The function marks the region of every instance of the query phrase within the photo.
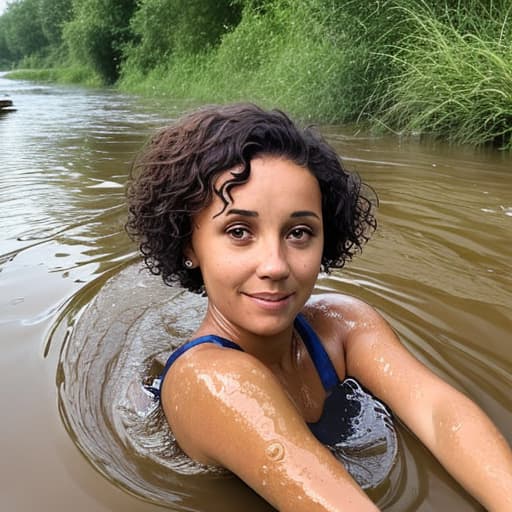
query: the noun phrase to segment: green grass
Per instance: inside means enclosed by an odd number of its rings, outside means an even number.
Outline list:
[[[482,13],[448,12],[444,19],[434,17],[426,3],[418,2],[416,9],[402,8],[403,13],[417,28],[396,48],[393,57],[400,72],[381,81],[379,92],[373,99],[372,107],[376,113],[375,122],[404,133],[427,133],[444,137],[453,142],[476,145],[494,143],[504,148],[512,149],[512,44],[511,9],[491,9]]]
[[[70,83],[80,84],[92,87],[98,87],[102,85],[102,79],[88,68],[76,66],[76,67],[53,68],[33,69],[18,69],[10,71],[6,74],[6,78],[44,82]]]

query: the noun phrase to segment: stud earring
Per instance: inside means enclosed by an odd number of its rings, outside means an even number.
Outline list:
[[[187,269],[192,269],[193,265],[193,261],[188,258],[187,257],[184,261],[184,264]]]

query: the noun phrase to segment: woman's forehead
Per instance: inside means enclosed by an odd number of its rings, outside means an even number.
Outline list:
[[[306,171],[317,180],[314,175],[308,167],[295,163],[293,160],[281,155],[269,155],[263,154],[255,157],[250,160],[248,164],[249,168],[249,175],[247,180],[244,180],[243,184],[247,183],[252,181],[255,173],[259,173],[263,171],[272,174],[273,179],[277,179],[280,171],[284,167],[298,171]],[[218,176],[214,179],[213,183],[214,189],[220,190],[225,183],[230,181],[235,176],[242,173],[245,169],[245,164],[240,163],[220,172]]]
[[[266,206],[270,202],[276,206],[280,205],[302,210],[302,205],[308,205],[308,209],[321,209],[321,194],[319,185],[316,178],[307,168],[298,165],[288,159],[277,157],[265,157],[257,157],[251,161],[249,178],[237,181],[236,176],[243,172],[244,168],[239,165],[225,171],[218,177],[214,185],[215,191],[211,202],[205,209],[215,210],[214,216],[224,213],[235,205],[247,209],[256,210]]]

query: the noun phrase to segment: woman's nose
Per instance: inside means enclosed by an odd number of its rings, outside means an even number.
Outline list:
[[[280,280],[285,279],[289,276],[290,269],[285,249],[281,245],[280,243],[272,243],[268,244],[262,244],[260,249],[259,262],[256,272],[259,278],[264,279]]]

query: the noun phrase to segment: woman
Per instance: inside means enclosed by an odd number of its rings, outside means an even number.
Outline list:
[[[208,296],[207,312],[192,340],[169,357],[158,391],[169,424],[183,452],[201,464],[222,466],[232,471],[280,511],[369,511],[378,510],[326,445],[344,432],[331,432],[334,420],[348,414],[345,380],[349,376],[390,407],[464,487],[490,511],[512,511],[512,451],[487,416],[474,403],[433,374],[403,347],[390,327],[374,309],[355,298],[338,294],[311,295],[320,270],[339,268],[361,248],[375,228],[372,193],[354,174],[346,173],[334,150],[313,130],[298,128],[285,114],[244,104],[208,108],[189,114],[155,136],[137,162],[129,189],[129,232],[138,239],[148,268],[168,282]]]

